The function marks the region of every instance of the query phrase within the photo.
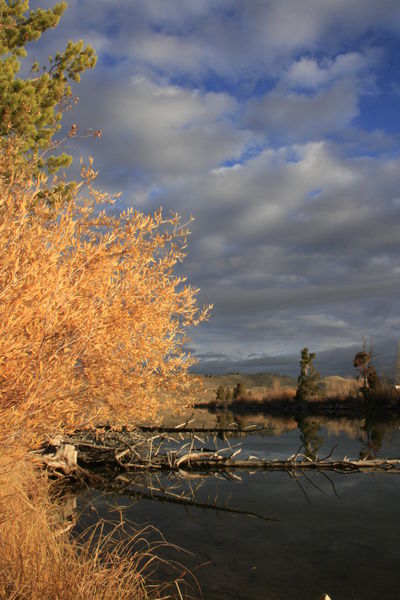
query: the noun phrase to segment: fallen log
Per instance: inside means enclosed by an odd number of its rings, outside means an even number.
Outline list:
[[[242,470],[252,470],[256,469],[286,471],[301,470],[317,470],[322,471],[331,470],[339,472],[387,471],[394,473],[400,473],[400,459],[378,459],[365,461],[361,460],[289,460],[245,459],[237,459],[233,460],[222,456],[206,456],[202,457],[200,453],[195,454],[183,457],[177,461],[178,464],[181,469],[185,466],[192,470],[200,469],[219,470],[229,470],[233,469]]]
[[[272,430],[276,428],[269,426],[268,427],[257,425],[252,425],[244,428],[236,427],[219,428],[215,427],[183,427],[177,426],[173,427],[151,426],[141,426],[137,428],[141,431],[144,432],[171,433],[191,433],[216,434],[218,435],[230,433],[253,433],[266,430]]]
[[[42,459],[45,467],[54,475],[62,477],[66,475],[75,478],[83,479],[93,483],[102,483],[103,481],[101,477],[93,473],[89,470],[82,468],[78,463],[78,450],[73,444],[64,443],[60,440],[59,440],[54,452],[49,452],[42,454]],[[53,439],[51,443],[55,443]]]
[[[86,434],[82,440],[78,436],[53,439],[41,451],[43,461],[46,467],[56,472],[63,472],[70,476],[89,477],[91,467],[95,466],[120,471],[191,471],[189,472],[242,470],[299,471],[312,470],[345,473],[372,471],[387,471],[393,473],[400,473],[400,458],[357,460],[345,459],[335,460],[330,457],[312,460],[298,453],[285,460],[250,457],[244,459],[236,458],[240,450],[233,451],[232,447],[216,450],[206,448],[195,449],[193,439],[188,451],[185,446],[173,451],[167,444],[172,440],[159,435],[146,438],[136,432],[110,432],[101,439],[97,439],[94,434]],[[162,451],[164,442],[167,447]]]

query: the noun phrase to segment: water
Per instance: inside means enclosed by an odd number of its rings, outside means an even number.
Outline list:
[[[236,472],[233,478],[227,475],[192,477],[139,475],[123,494],[109,493],[91,489],[79,496],[78,505],[81,512],[80,529],[98,517],[115,519],[121,509],[125,518],[139,525],[152,524],[161,531],[169,542],[190,550],[191,555],[167,548],[164,555],[178,561],[192,569],[207,600],[222,599],[317,600],[322,592],[328,592],[333,600],[399,599],[400,595],[400,524],[398,512],[400,504],[400,476],[389,472],[359,473],[348,475],[332,472],[310,472],[293,476],[285,472],[258,472]],[[272,427],[260,435],[248,435],[240,439],[230,438],[229,444],[242,443],[242,455],[276,458],[285,458],[299,451],[313,453],[318,442],[318,456],[323,457],[332,452],[336,458],[366,456],[395,457],[400,455],[400,425],[393,421],[360,421],[314,419],[299,423],[288,419],[267,419],[266,424]],[[150,488],[167,491],[170,495],[170,502],[141,497],[136,492]],[[195,501],[202,506],[192,506]]]

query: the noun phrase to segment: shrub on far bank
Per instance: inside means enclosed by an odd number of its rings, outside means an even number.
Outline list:
[[[394,385],[387,384],[381,382],[379,386],[372,388],[367,389],[365,396],[366,401],[368,406],[378,408],[393,408],[400,407],[400,392],[396,389]]]
[[[241,400],[245,399],[248,395],[248,393],[243,383],[238,383],[235,387],[232,394],[233,400]]]

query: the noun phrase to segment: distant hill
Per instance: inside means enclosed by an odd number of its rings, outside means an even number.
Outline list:
[[[247,388],[257,387],[280,388],[297,386],[297,380],[292,377],[275,373],[264,372],[254,374],[232,373],[218,375],[206,375],[202,377],[204,385],[208,387],[212,384],[213,386],[222,384],[227,387],[232,387],[242,382]]]
[[[235,373],[208,375],[200,376],[203,386],[204,391],[201,399],[208,401],[214,399],[217,388],[221,385],[227,388],[233,389],[238,383],[241,383],[254,394],[262,396],[272,390],[295,389],[297,386],[297,380],[293,377],[282,375],[275,373],[264,372],[252,374]]]
[[[206,375],[199,376],[202,381],[203,389],[202,400],[208,401],[214,399],[217,388],[221,385],[227,388],[233,389],[238,383],[242,383],[246,389],[251,391],[253,395],[258,396],[268,395],[272,392],[286,391],[295,393],[297,386],[297,380],[296,378],[271,372],[262,372],[254,374],[244,374],[235,372],[226,374]],[[326,387],[326,393],[330,395],[354,393],[359,385],[355,378],[348,378],[337,376],[330,376],[322,379]]]

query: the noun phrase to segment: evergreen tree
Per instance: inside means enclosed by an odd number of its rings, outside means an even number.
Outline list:
[[[303,348],[301,352],[301,359],[299,363],[300,367],[300,373],[298,379],[298,386],[296,394],[296,401],[307,401],[321,396],[323,392],[323,387],[320,375],[315,369],[313,362],[316,356],[315,352],[310,354],[307,348]]]
[[[39,167],[45,166],[49,172],[54,172],[58,169],[69,165],[73,159],[67,155],[51,156],[44,160],[40,155],[47,151],[54,135],[61,128],[62,108],[72,97],[70,82],[79,82],[81,73],[87,69],[95,67],[96,59],[94,50],[89,46],[85,47],[82,41],[68,43],[64,52],[57,52],[54,57],[49,57],[49,65],[41,68],[37,62],[32,65],[31,76],[26,78],[19,77],[21,59],[27,55],[26,46],[29,42],[38,40],[47,29],[56,27],[67,6],[65,2],[57,3],[50,9],[29,10],[29,0],[0,0],[0,138],[17,137],[20,141],[22,152],[32,154],[38,162]],[[76,128],[71,128],[70,136],[76,135]]]
[[[375,391],[379,390],[382,386],[382,382],[376,371],[375,367],[372,365],[370,365],[368,371],[367,377],[367,381],[369,389]]]
[[[245,387],[243,383],[238,383],[235,387],[233,393],[233,399],[237,399],[245,397],[247,394],[246,388]]]

